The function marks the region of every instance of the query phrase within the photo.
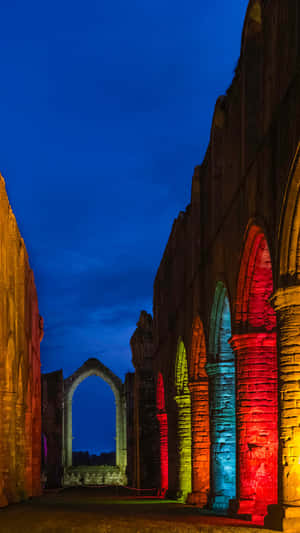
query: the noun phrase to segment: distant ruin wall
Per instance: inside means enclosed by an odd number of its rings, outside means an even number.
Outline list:
[[[42,320],[39,314],[36,289],[24,242],[21,236],[7,196],[4,180],[0,174],[0,313],[1,317],[0,328],[0,436],[0,507],[29,497],[39,495],[41,491],[40,480],[41,450],[41,392],[40,369],[40,343],[43,332]]]
[[[63,429],[63,375],[62,370],[57,371],[42,375],[42,452],[43,460],[42,468],[44,483],[46,488],[53,488],[60,487],[62,480],[62,447],[63,437],[62,433]]]

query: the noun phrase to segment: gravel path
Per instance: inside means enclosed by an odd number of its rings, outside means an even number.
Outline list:
[[[270,533],[272,531],[255,527],[244,521],[202,513],[196,508],[164,500],[137,498],[129,497],[126,492],[117,495],[113,489],[70,489],[59,492],[46,494],[39,498],[19,504],[15,504],[0,510],[0,532],[11,533],[150,533],[168,532],[173,533]]]

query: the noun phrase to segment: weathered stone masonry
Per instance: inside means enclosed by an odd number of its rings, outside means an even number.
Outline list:
[[[209,144],[203,163],[194,171],[190,204],[176,219],[156,276],[154,286],[152,371],[159,389],[164,384],[166,418],[168,425],[168,494],[182,495],[182,412],[178,407],[177,379],[178,349],[186,352],[187,370],[186,405],[191,400],[191,494],[186,497],[201,506],[219,507],[250,516],[255,523],[281,524],[285,531],[300,531],[300,404],[299,400],[300,350],[300,237],[300,6],[298,0],[250,0],[243,31],[240,58],[233,81],[226,94],[217,100]],[[218,302],[220,283],[226,297],[226,309]],[[195,343],[195,322],[202,332],[201,342]],[[196,425],[193,413],[201,400],[201,414]],[[195,383],[195,363],[205,362]],[[205,388],[205,379],[208,379],[209,395]],[[232,430],[232,420],[236,420],[236,429]],[[232,458],[237,453],[236,469]],[[205,468],[210,459],[211,465],[209,472]],[[199,426],[207,429],[200,435]]]
[[[0,176],[0,335],[0,479],[0,506],[40,494],[41,436],[41,402],[40,365],[40,344],[43,334],[43,323],[39,314],[37,297],[32,270],[30,268],[26,249],[7,197],[4,179]]]

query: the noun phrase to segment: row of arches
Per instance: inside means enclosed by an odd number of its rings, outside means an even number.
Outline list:
[[[263,231],[257,224],[251,224],[246,234],[238,281],[234,317],[231,312],[232,307],[227,289],[220,280],[217,284],[210,318],[209,339],[206,339],[202,322],[199,316],[195,318],[192,328],[192,336],[188,353],[182,339],[178,340],[175,362],[175,399],[177,411],[177,483],[180,499],[203,507],[207,505],[214,509],[226,510],[231,504],[239,514],[249,515],[258,523],[262,523],[269,504],[277,504],[278,426],[278,382],[276,324],[276,314],[269,301],[273,291],[273,275],[269,247]],[[168,488],[168,414],[164,392],[164,376],[160,371],[157,381],[157,414],[160,430],[160,448],[161,492],[166,492]]]

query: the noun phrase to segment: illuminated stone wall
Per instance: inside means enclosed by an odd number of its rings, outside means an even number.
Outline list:
[[[163,377],[165,412],[168,424],[168,495],[180,495],[182,491],[182,421],[188,410],[191,421],[190,450],[185,449],[185,457],[191,456],[191,493],[187,498],[195,504],[246,514],[256,523],[282,524],[286,531],[300,531],[300,408],[298,387],[300,372],[300,296],[300,168],[298,146],[300,139],[300,23],[298,2],[250,0],[243,30],[240,57],[231,86],[217,101],[212,123],[209,145],[202,164],[195,168],[191,189],[191,202],[176,218],[154,282],[152,374]],[[194,325],[197,318],[202,323],[205,350],[201,348],[202,373],[200,380],[194,379]],[[178,342],[180,338],[185,349],[187,377],[184,403],[178,391]],[[216,304],[216,290],[222,284],[226,298]]]
[[[42,320],[39,314],[37,297],[33,274],[30,268],[26,249],[7,197],[4,180],[0,175],[0,338],[1,354],[0,377],[0,507],[26,498],[40,494],[41,438],[41,393],[40,370],[40,343],[43,332]]]

